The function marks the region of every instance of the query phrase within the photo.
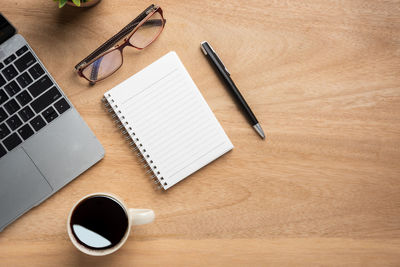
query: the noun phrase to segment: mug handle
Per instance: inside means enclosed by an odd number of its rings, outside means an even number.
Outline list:
[[[146,224],[150,223],[154,221],[155,217],[154,211],[150,209],[138,209],[130,208],[129,210],[129,214],[132,225],[139,225]]]

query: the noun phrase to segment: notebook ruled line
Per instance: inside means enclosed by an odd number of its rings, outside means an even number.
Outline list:
[[[153,85],[158,83],[167,77],[172,73],[178,70],[176,67],[175,69],[174,69],[170,72],[164,76],[160,78],[156,81],[144,88],[143,89],[143,90],[139,92],[135,95],[132,96],[128,98],[124,101],[121,103],[123,104],[127,102],[132,98],[133,98],[141,93],[145,91],[149,88],[153,86]]]
[[[212,152],[214,150],[220,146],[221,146],[225,143],[223,142],[219,144],[214,147],[207,152],[197,158],[189,163],[185,166],[175,172],[176,173],[171,174],[171,177],[175,175],[183,170],[201,158]]]

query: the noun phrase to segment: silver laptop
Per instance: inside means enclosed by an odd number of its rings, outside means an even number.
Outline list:
[[[104,149],[63,92],[30,47],[23,37],[15,32],[15,28],[0,14],[0,231],[30,209],[39,204],[104,157]]]

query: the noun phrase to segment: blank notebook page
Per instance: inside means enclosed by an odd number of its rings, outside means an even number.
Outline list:
[[[170,52],[158,60],[104,94],[110,104],[153,172],[155,177],[163,188],[167,189],[214,160],[233,148],[232,144],[175,52]]]

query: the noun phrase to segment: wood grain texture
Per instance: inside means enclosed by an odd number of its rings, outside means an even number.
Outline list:
[[[160,1],[167,20],[166,28],[158,40],[144,51],[125,49],[125,64],[114,76],[91,88],[73,72],[73,66],[100,44],[115,33],[150,3],[146,1],[104,0],[96,7],[82,10],[70,7],[59,10],[51,0],[1,1],[0,8],[26,38],[104,146],[107,154],[102,161],[36,208],[27,213],[0,234],[0,266],[25,266],[29,264],[44,266],[135,266],[158,265],[173,266],[206,265],[255,266],[325,265],[400,266],[400,1],[389,0],[241,1]],[[235,146],[234,150],[164,193],[154,191],[142,168],[101,106],[100,101],[102,94],[171,50],[176,51]],[[93,258],[79,253],[69,241],[66,231],[66,217],[75,201],[87,194],[104,190],[118,195],[133,207],[153,208],[157,216],[155,223],[134,228],[126,245],[118,253],[102,258]],[[267,141],[262,141],[248,124],[200,51],[199,43],[207,39],[217,51],[267,133]]]

